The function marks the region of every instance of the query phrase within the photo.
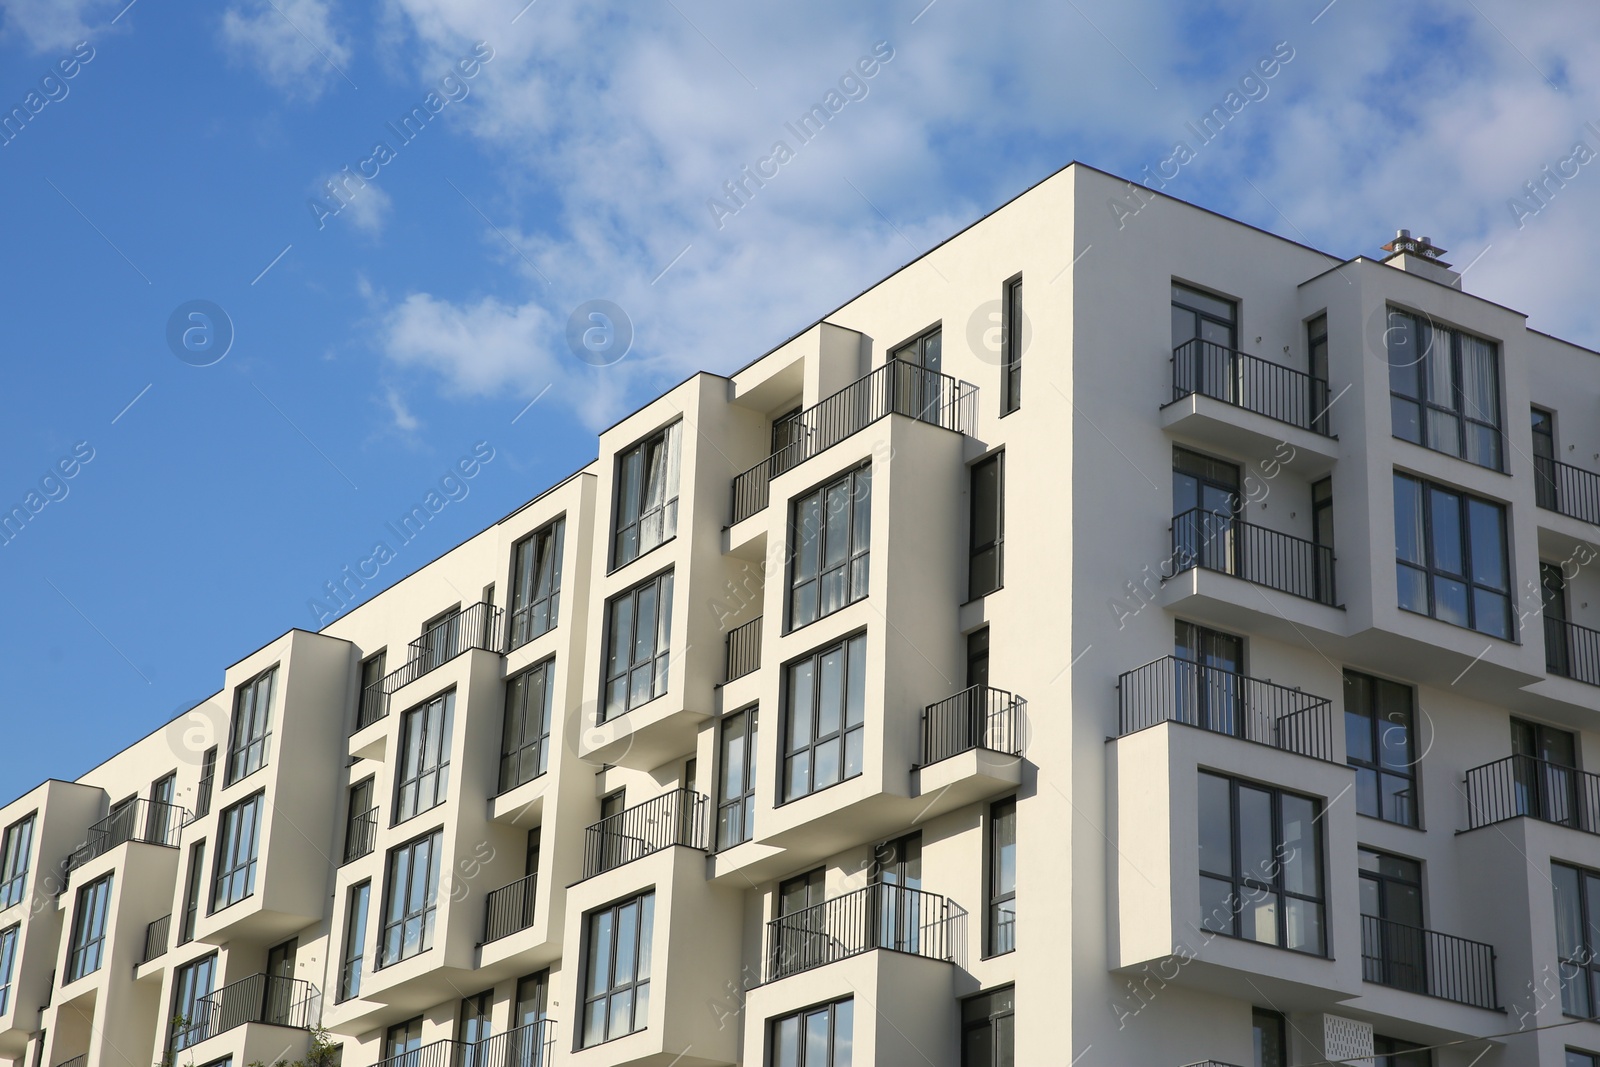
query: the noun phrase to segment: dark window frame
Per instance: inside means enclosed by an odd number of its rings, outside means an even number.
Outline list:
[[[1005,491],[1005,452],[1003,448],[968,465],[969,497],[968,602],[1004,589]],[[982,513],[980,507],[979,481],[981,473],[991,468],[995,471],[995,485],[992,516]],[[980,586],[980,559],[993,555],[993,578],[992,583]],[[993,528],[980,534],[980,523]],[[986,575],[989,571],[986,566],[982,573]]]
[[[1509,520],[1507,504],[1397,470],[1393,473],[1395,509],[1397,605],[1401,610],[1512,643],[1518,643],[1513,616],[1512,590],[1516,589],[1508,533]],[[1474,504],[1492,509],[1497,519],[1500,558],[1498,562],[1504,576],[1504,588],[1498,588],[1476,577],[1472,516]],[[1440,546],[1435,539],[1435,493],[1456,498],[1457,543],[1454,550],[1461,562],[1461,572],[1448,571],[1438,560]],[[1403,483],[1415,484],[1421,523],[1421,560],[1406,559],[1402,554],[1399,502]],[[1458,623],[1439,614],[1438,585],[1441,581],[1462,586],[1466,623]],[[1503,604],[1500,617],[1503,633],[1480,627],[1478,595],[1499,599]],[[1419,577],[1426,600],[1426,611],[1407,604],[1405,575],[1409,573]]]
[[[1347,668],[1343,672],[1346,764],[1357,769],[1356,800],[1358,814],[1396,825],[1423,830],[1420,776],[1417,772],[1416,740],[1417,700],[1415,687]],[[1366,723],[1366,747],[1372,754],[1371,759],[1354,756],[1350,740],[1355,726],[1351,719],[1363,719]],[[1384,799],[1389,796],[1404,797],[1409,794],[1409,818],[1390,818]],[[1405,747],[1402,760],[1397,763],[1388,762],[1382,757],[1387,748],[1394,747],[1395,727],[1402,727]],[[1386,693],[1406,693],[1404,724],[1393,718],[1392,713],[1399,709],[1388,707],[1382,696]],[[1389,778],[1410,782],[1408,791],[1391,794],[1384,789],[1384,781]],[[1376,814],[1368,803],[1369,795],[1363,783],[1369,779],[1375,788]],[[1367,698],[1364,702],[1351,694],[1357,681],[1366,688]],[[1353,702],[1364,703],[1364,707],[1352,707]]]
[[[779,743],[782,760],[777,783],[779,806],[798,800],[857,777],[865,771],[865,738],[866,632],[864,628],[842,636],[785,664],[783,670],[783,716]],[[837,728],[824,734],[819,733],[823,715],[821,673],[824,657],[836,651],[842,655]],[[811,675],[805,743],[791,746],[797,709],[795,705],[795,670],[803,665],[810,665]],[[817,750],[835,739],[838,743],[838,777],[823,785],[817,786]],[[862,696],[859,722],[850,722],[852,674],[850,669],[851,651],[858,641],[859,645]],[[806,788],[791,792],[789,786],[792,765],[803,753],[805,757]],[[856,741],[858,765],[853,773],[849,772],[851,740]]]
[[[678,417],[615,453],[613,471],[612,529],[609,573],[620,569],[674,539],[677,534],[682,457],[683,420]],[[662,455],[662,499],[658,504],[650,501],[649,471],[644,468],[652,446],[660,447]],[[647,521],[660,515],[660,537],[646,546],[643,532]],[[636,458],[637,478],[628,472],[628,464]],[[630,530],[634,536],[631,544],[626,540]]]
[[[563,566],[565,522],[564,512],[519,540],[512,546],[512,559],[508,626],[508,651],[513,650],[553,630],[558,626]]]
[[[196,799],[195,818],[199,819],[209,814],[215,790],[216,767],[219,755],[219,747],[214,745],[206,749],[202,756]]]
[[[208,1025],[197,1017],[200,1002],[211,996],[216,990],[218,953],[214,951],[173,968],[171,1007],[172,1040],[170,1048],[173,1053],[184,1050],[211,1036]]]
[[[0,1016],[7,1014],[9,1008],[20,935],[21,925],[20,921],[0,930]]]
[[[942,320],[936,322],[893,346],[889,350],[887,359],[900,360],[922,368],[942,373]],[[934,356],[934,366],[929,366],[928,359],[930,344],[936,338],[940,339]]]
[[[365,944],[370,908],[372,883],[370,877],[352,885],[347,889],[344,920],[345,924],[341,941],[341,955],[335,1002],[339,1003],[360,996],[365,960]]]
[[[264,789],[258,791],[220,811],[218,819],[218,847],[214,855],[208,914],[214,914],[254,895],[256,870],[259,862],[262,816],[265,806]],[[246,823],[246,810],[252,813],[250,823]],[[242,878],[243,891],[235,893]]]
[[[1022,310],[1023,275],[1018,273],[1003,283],[1001,305],[1001,390],[1000,413],[1002,418],[1020,409],[1022,389],[1022,361],[1028,339],[1027,321]]]
[[[1596,931],[1600,916],[1593,913],[1591,906],[1600,895],[1600,870],[1553,859],[1551,881],[1556,940],[1561,1010],[1568,1017],[1592,1018],[1600,1001],[1600,935]],[[1574,921],[1571,931],[1563,931],[1562,915],[1563,875],[1560,871],[1572,875],[1574,893],[1570,904]],[[1569,946],[1563,945],[1564,933],[1577,933],[1576,943]],[[1582,1001],[1574,997],[1574,993],[1581,993]]]
[[[439,807],[448,800],[454,724],[455,689],[451,688],[408,709],[401,715],[399,739],[396,751],[395,784],[391,826],[397,826]],[[413,731],[421,730],[420,739],[413,746]],[[416,762],[411,761],[415,747]]]
[[[759,720],[759,705],[751,704],[723,716],[718,727],[718,810],[716,847],[718,851],[752,840],[755,808]],[[739,781],[730,781],[731,751],[735,744],[740,748]],[[742,734],[731,740],[730,728],[736,724],[742,727]],[[737,828],[730,830],[734,823],[733,813],[737,814]],[[737,792],[730,792],[730,786],[737,786]]]
[[[76,897],[67,956],[66,983],[74,982],[98,971],[105,962],[105,945],[114,872],[107,872],[79,889]]]
[[[202,839],[192,843],[188,851],[188,865],[186,869],[183,912],[180,916],[177,944],[181,946],[194,940],[205,883],[205,855],[206,841]]]
[[[550,739],[552,724],[556,657],[551,655],[512,675],[506,682],[497,788],[497,796],[535,780],[548,772]],[[530,716],[535,698],[540,700],[536,729],[530,737]],[[535,693],[536,684],[543,697]]]
[[[381,969],[432,950],[437,909],[444,827],[437,827],[390,849],[386,856],[377,968]],[[424,899],[420,908],[412,910],[407,907],[419,870],[418,855],[423,845],[427,846],[426,862],[421,866]],[[413,926],[417,928],[416,949],[407,952],[407,931]],[[398,951],[392,956],[389,949],[392,932],[399,932]]]
[[[989,806],[986,837],[987,855],[985,882],[986,897],[985,958],[1006,954],[1016,950],[1016,904],[1017,896],[1015,860],[1019,847],[1017,817],[1017,797],[1013,795],[996,801]],[[1004,888],[1003,844],[1000,840],[1001,819],[1008,816],[1011,821],[1011,848],[1013,854],[1010,889]]]
[[[577,1023],[578,1049],[592,1048],[647,1029],[652,975],[655,890],[651,888],[587,912],[583,917],[582,1007]],[[620,955],[619,921],[627,908],[634,908],[632,945],[628,947],[630,977],[624,980],[618,978]],[[613,1000],[626,994],[628,1019],[626,1029],[612,1034]],[[607,954],[605,965],[605,988],[597,994],[591,990],[595,982],[596,951],[602,947]],[[591,1012],[597,1006],[602,1009],[598,1039],[591,1039],[588,1025]],[[596,923],[603,917],[609,919],[609,940],[600,944]],[[641,990],[644,1006],[641,1019]]]
[[[605,653],[601,662],[602,684],[597,719],[602,723],[629,713],[667,694],[670,678],[674,569],[669,566],[607,599],[605,605]],[[634,659],[640,650],[637,631],[641,592],[654,587],[653,637],[650,651],[644,659]],[[618,640],[617,612],[625,602],[628,606],[627,643],[630,647],[620,671],[614,670]],[[648,692],[635,703],[633,677],[638,671],[650,670]],[[624,685],[620,709],[613,711],[611,689],[620,681]]]
[[[369,725],[384,717],[381,710],[388,695],[382,692],[381,682],[386,675],[387,661],[387,646],[362,659],[359,668],[359,690],[357,696],[357,729],[363,724]]]
[[[788,634],[834,614],[868,597],[870,589],[871,504],[872,469],[870,460],[834,476],[791,499],[789,511],[788,609],[784,616]],[[841,560],[829,567],[831,496],[840,486],[844,490],[843,548]],[[837,575],[842,587],[842,598],[830,608],[824,605],[824,590],[830,575]],[[810,615],[801,612],[803,590],[812,590]],[[807,546],[806,526],[815,518],[814,535]],[[816,504],[814,512],[807,509],[814,497]]]
[[[38,811],[33,811],[7,826],[0,840],[0,912],[25,900],[28,875],[32,861]]]
[[[1015,1060],[1015,986],[1009,983],[960,1000],[961,1020],[961,1067],[1013,1067]],[[986,1047],[981,1061],[973,1063],[967,1054],[975,1039],[983,1042]],[[1004,1026],[1005,1037],[1000,1036]]]
[[[773,1067],[784,1067],[786,1061],[780,1059],[780,1029],[792,1021],[795,1025],[796,1043],[794,1047],[798,1055],[791,1061],[795,1067],[835,1067],[839,1064],[838,1053],[842,1027],[849,1030],[843,1037],[854,1049],[854,995],[808,1006],[773,1017],[767,1024],[767,1063]],[[809,1057],[806,1036],[809,1032],[808,1019],[823,1012],[827,1014],[827,1036],[823,1059],[814,1063]]]
[[[1485,469],[1505,473],[1504,379],[1501,342],[1456,327],[1437,324],[1429,315],[1390,305],[1386,309],[1385,346],[1390,371],[1391,435],[1440,454],[1449,455]],[[1466,410],[1474,406],[1468,397],[1465,339],[1488,345],[1493,378],[1491,391],[1495,410],[1490,413]],[[1437,384],[1426,363],[1436,356],[1432,348],[1440,331],[1449,335],[1449,351],[1442,356],[1449,361],[1447,397],[1433,395]],[[1493,463],[1483,463],[1469,455],[1473,448],[1469,432],[1475,427],[1489,432],[1484,440],[1493,442]],[[1434,446],[1436,419],[1455,421],[1455,449]],[[1395,331],[1405,332],[1396,324],[1396,316],[1411,321],[1410,337],[1416,340],[1410,353],[1395,354]],[[1413,437],[1401,432],[1406,426],[1397,418],[1403,404],[1414,410],[1417,435]],[[1415,395],[1405,391],[1405,378],[1410,376]]]
[[[236,687],[225,771],[224,788],[229,787],[267,766],[271,751],[273,705],[277,699],[277,675],[280,664],[275,664]],[[260,691],[265,685],[264,699]]]

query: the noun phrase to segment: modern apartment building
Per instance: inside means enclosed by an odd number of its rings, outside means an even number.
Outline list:
[[[1382,257],[1343,260],[1076,164],[1067,167],[730,376],[701,372],[599,434],[598,460],[315,634],[294,628],[226,669],[215,696],[74,782],[46,781],[0,808],[0,1057],[22,1067],[241,1066],[305,1058],[320,1026],[345,1067],[803,1067],[1195,1064],[1596,1067],[1600,1053],[1600,776],[1600,651],[1600,354],[1527,328],[1523,314],[1467,292],[1431,242],[1401,234]]]

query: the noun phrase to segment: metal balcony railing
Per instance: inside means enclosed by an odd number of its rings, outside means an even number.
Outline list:
[[[1547,457],[1535,456],[1536,500],[1540,508],[1553,511],[1593,524],[1600,525],[1600,474]]]
[[[762,643],[762,618],[758,616],[728,632],[726,639],[725,681],[730,682],[759,669]]]
[[[1173,518],[1171,528],[1172,557],[1170,578],[1198,567],[1332,606],[1337,604],[1334,574],[1335,560],[1332,549],[1304,539],[1252,524],[1229,513],[1193,508]]]
[[[85,843],[70,858],[70,868],[76,868],[122,844],[132,841],[174,848],[179,846],[182,828],[191,818],[188,809],[168,803],[138,799],[89,827]]]
[[[546,1018],[473,1043],[445,1039],[380,1060],[375,1067],[547,1067],[554,1063],[556,1020]]]
[[[585,879],[671,847],[680,845],[703,850],[709,849],[708,810],[709,801],[706,796],[689,790],[675,789],[632,807],[588,827],[586,833],[584,864]]]
[[[1284,686],[1169,655],[1122,674],[1118,681],[1120,713],[1119,737],[1168,721],[1179,722],[1327,761],[1333,761],[1333,714],[1330,700]]]
[[[1327,436],[1328,382],[1309,374],[1196,337],[1173,350],[1173,401],[1198,393],[1246,410]]]
[[[449,1039],[444,1039],[380,1060],[375,1067],[466,1067],[468,1054],[474,1045]]]
[[[1026,701],[1010,692],[981,685],[974,685],[963,691],[926,707],[921,716],[921,766],[927,766],[969,750],[981,749],[1021,756],[1023,749]]]
[[[1513,755],[1466,771],[1468,803],[1468,829],[1474,829],[1523,816],[1600,835],[1600,775],[1525,755]]]
[[[406,663],[363,692],[361,708],[358,715],[358,729],[388,715],[388,697],[401,688],[471,649],[503,652],[503,610],[487,602],[479,602],[431,625],[420,638],[409,643]],[[375,689],[381,691],[376,696],[371,692]]]
[[[767,507],[770,480],[891,414],[900,414],[959,432],[969,432],[976,427],[976,386],[902,360],[893,359],[793,417],[787,425],[791,441],[759,464],[735,477],[732,484],[732,522],[737,523]]]
[[[491,891],[486,895],[485,912],[485,927],[483,943],[487,944],[532,926],[535,912],[537,875],[533,874]]]
[[[348,863],[370,854],[374,850],[378,819],[378,808],[372,807],[356,815],[350,820],[345,843],[343,862]]]
[[[1492,1010],[1500,1010],[1495,981],[1495,954],[1493,946],[1369,915],[1362,915],[1362,949],[1363,979],[1369,982]]]
[[[87,1063],[87,1053],[85,1053],[58,1064],[57,1067],[86,1067]]]
[[[147,963],[165,954],[168,950],[170,938],[170,925],[172,917],[170,913],[146,925],[147,927],[142,962]]]
[[[1545,614],[1544,625],[1547,670],[1551,673],[1600,687],[1600,631]]]
[[[950,960],[955,942],[950,929],[965,912],[941,895],[894,884],[875,883],[768,922],[767,982],[877,949],[908,953],[938,960]]]
[[[258,973],[221,988],[197,1001],[194,1017],[183,1027],[174,1031],[172,1049],[181,1050],[251,1022],[313,1030],[320,1022],[321,994],[315,986],[303,980]]]

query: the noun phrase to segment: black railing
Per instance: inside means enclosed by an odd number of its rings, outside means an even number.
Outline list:
[[[127,842],[138,842],[175,848],[179,846],[182,828],[191,819],[188,809],[169,803],[139,799],[112,813],[89,828],[85,843],[70,858],[71,866],[75,868]]]
[[[950,932],[955,919],[964,912],[941,895],[893,884],[875,883],[768,922],[767,982],[877,949],[903,952],[940,960],[952,959],[953,939]]]
[[[1169,655],[1122,674],[1118,681],[1120,712],[1119,737],[1168,721],[1178,722],[1332,762],[1333,713],[1330,700],[1295,689]]]
[[[1600,687],[1600,631],[1545,614],[1544,624],[1547,670],[1551,673]]]
[[[985,749],[1012,755],[1022,755],[1026,701],[1012,693],[982,685],[974,685],[963,691],[926,707],[921,715],[921,766],[927,766],[969,750]]]
[[[671,847],[680,845],[705,850],[709,848],[707,812],[709,801],[703,794],[683,789],[674,789],[587,827],[584,863],[584,878],[590,877]]]
[[[554,1020],[544,1019],[482,1040],[470,1046],[462,1067],[547,1067],[554,1062],[556,1024]]]
[[[1334,574],[1335,559],[1331,548],[1307,540],[1249,523],[1228,513],[1195,508],[1174,517],[1171,527],[1172,557],[1170,578],[1197,567],[1231,576],[1331,606],[1337,604]]]
[[[388,694],[384,688],[384,678],[361,689],[356,727],[358,731],[386,717],[388,713]]]
[[[1175,348],[1172,357],[1174,402],[1195,393],[1327,436],[1328,382],[1309,374],[1208,341],[1195,338]]]
[[[1600,775],[1525,755],[1514,755],[1466,771],[1468,803],[1468,829],[1474,829],[1523,816],[1600,835]]]
[[[375,1067],[467,1067],[470,1053],[475,1045],[448,1039],[444,1039],[380,1060]]]
[[[726,644],[725,680],[730,682],[759,669],[762,643],[762,618],[758,617],[727,632]]]
[[[1362,950],[1363,978],[1368,982],[1493,1010],[1499,1009],[1495,978],[1495,955],[1493,946],[1374,916],[1362,915]]]
[[[141,962],[149,962],[165,954],[169,948],[171,913],[147,924],[143,957]]]
[[[755,466],[735,477],[732,486],[732,522],[737,523],[767,507],[769,481],[890,414],[901,414],[959,432],[970,432],[976,425],[976,386],[902,360],[894,359],[792,417],[787,427],[790,442]]]
[[[58,1064],[57,1067],[86,1067],[87,1061],[87,1053],[85,1053]]]
[[[381,697],[373,697],[369,707],[368,696],[373,687],[364,692],[360,715],[366,720],[358,719],[358,728],[388,715],[388,696],[472,648],[501,653],[504,647],[502,629],[503,610],[487,602],[479,602],[430,626],[420,638],[410,642],[407,662],[384,677],[376,686],[381,692]]]
[[[537,874],[531,874],[517,881],[491,891],[487,894],[485,909],[485,928],[483,943],[489,943],[532,926],[535,912]]]
[[[315,986],[303,980],[258,973],[226,986],[198,1000],[193,1018],[183,1028],[174,1030],[172,1048],[178,1051],[251,1022],[313,1030],[320,1021],[321,995]]]
[[[374,850],[378,819],[378,809],[373,807],[355,815],[349,821],[344,850],[343,863],[349,863],[370,854]]]
[[[1593,524],[1600,525],[1600,474],[1547,457],[1535,456],[1536,498],[1538,506]]]

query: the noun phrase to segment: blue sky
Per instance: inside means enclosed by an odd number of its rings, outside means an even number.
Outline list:
[[[775,4],[656,0],[607,7],[562,0],[235,0],[198,6],[161,0],[0,0],[0,146],[0,373],[0,511],[31,502],[39,509],[0,545],[1,799],[51,776],[72,778],[217,689],[224,667],[291,627],[318,624],[308,602],[481,440],[495,457],[381,576],[392,583],[593,457],[594,431],[692,371],[740,366],[894,268],[1074,158],[1132,177],[1169,159],[1181,139],[1195,151],[1165,191],[1342,255],[1374,252],[1400,225],[1434,237],[1468,273],[1468,289],[1529,312],[1533,326],[1600,347],[1592,279],[1600,274],[1600,161],[1566,164],[1571,180],[1535,202],[1523,186],[1572,159],[1579,140],[1600,154],[1600,11],[1573,1],[1526,11],[1508,0],[1392,5],[1356,0],[1164,6],[1139,0]],[[615,302],[631,323],[632,347],[619,362],[579,359],[566,340],[571,312],[591,299]],[[181,360],[168,340],[169,319],[196,299],[220,307],[233,343],[214,363],[225,323]],[[1246,101],[1222,134],[1203,146],[1186,127],[1235,92]],[[746,165],[777,172],[741,203],[718,199]],[[788,127],[817,103],[832,108],[827,129],[803,143]],[[1256,65],[1276,52],[1291,57],[1263,80]],[[408,141],[389,125],[420,114]]]

